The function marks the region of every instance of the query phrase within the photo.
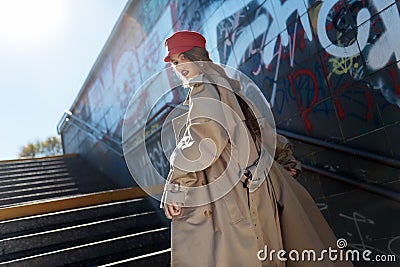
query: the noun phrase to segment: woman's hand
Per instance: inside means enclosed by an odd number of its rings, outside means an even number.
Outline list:
[[[181,207],[174,203],[166,203],[163,208],[165,215],[168,219],[172,219],[173,215],[174,216],[180,215],[181,211]]]
[[[297,174],[297,170],[293,168],[289,168],[288,171],[292,177],[295,177]]]

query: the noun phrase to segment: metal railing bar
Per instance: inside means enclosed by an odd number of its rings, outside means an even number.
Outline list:
[[[79,129],[84,131],[95,138],[97,140],[103,144],[113,152],[120,157],[123,157],[123,153],[117,150],[105,141],[100,137],[96,135],[89,131],[88,131],[79,125],[72,121],[69,121],[70,124],[78,128]]]
[[[398,160],[383,156],[368,152],[338,144],[321,140],[316,138],[310,137],[295,133],[284,130],[277,129],[277,133],[281,134],[289,138],[309,144],[314,145],[321,147],[326,148],[345,153],[351,155],[359,157],[372,161],[380,163],[384,165],[396,168],[400,168],[400,161]]]
[[[395,201],[400,202],[400,192],[393,191],[374,185],[364,182],[355,180],[351,178],[341,175],[324,170],[307,164],[302,163],[302,168],[305,170],[319,174],[340,182],[354,186],[360,189],[362,189],[371,193],[376,194]]]
[[[152,116],[148,121],[148,125],[151,125],[152,120],[162,112],[160,111],[163,111],[168,108],[175,108],[177,105],[173,103],[166,103],[163,107]],[[125,138],[124,142],[122,143],[127,143],[132,139],[138,135],[144,129],[138,129],[133,133],[128,136],[130,137]]]

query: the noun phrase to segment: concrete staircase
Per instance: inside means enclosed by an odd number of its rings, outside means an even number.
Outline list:
[[[0,222],[0,226],[2,238],[1,243],[1,266],[98,266],[108,264],[115,264],[129,266],[140,266],[145,263],[149,266],[168,266],[169,260],[169,248],[170,242],[168,229],[149,199],[145,198],[129,200],[98,205],[45,214],[14,219]],[[153,255],[145,256],[152,253],[160,253]]]
[[[0,266],[157,266],[169,266],[170,248],[170,237],[169,224],[161,210],[157,207],[158,203],[149,197],[144,197],[114,201],[106,200],[101,203],[89,205],[82,203],[92,199],[100,200],[111,194],[118,195],[118,190],[113,191],[92,193],[98,191],[105,190],[111,186],[107,179],[87,164],[80,157],[70,157],[52,158],[0,163],[0,187],[1,197],[0,218],[8,218],[0,221]],[[22,210],[33,209],[33,215],[27,216],[10,216],[10,212],[14,213]],[[38,209],[46,210],[48,206],[58,206],[60,210],[44,213],[34,211]],[[73,208],[63,209],[62,206],[73,201],[80,204]]]
[[[115,188],[113,183],[83,159],[77,155],[68,155],[61,157],[49,157],[34,159],[25,159],[0,162],[0,207],[47,199],[88,193],[109,190]]]

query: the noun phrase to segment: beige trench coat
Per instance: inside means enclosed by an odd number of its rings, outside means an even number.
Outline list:
[[[314,261],[279,261],[276,254],[271,258],[267,255],[273,250],[286,250],[286,259],[290,250],[298,249],[300,256],[303,250],[312,249],[318,252],[329,247],[336,249],[336,238],[308,192],[275,160],[269,172],[262,172],[264,180],[255,191],[251,192],[240,181],[223,197],[211,203],[195,207],[183,207],[181,214],[172,218],[171,231],[171,266],[182,267],[194,266],[209,267],[247,267],[258,266],[317,267],[353,266],[350,262]],[[171,171],[166,183],[191,187],[198,187],[212,182],[219,177],[227,165],[232,148],[227,136],[226,130],[213,120],[194,118],[193,114],[201,113],[207,106],[195,106],[193,100],[200,96],[219,100],[228,105],[243,119],[243,115],[234,94],[219,86],[217,88],[207,83],[198,83],[191,86],[186,102],[189,106],[189,112],[185,114],[186,124],[183,131],[176,133],[179,141],[171,159]],[[198,143],[205,138],[209,138],[215,142],[217,154],[211,164],[202,171],[190,172],[182,170],[174,166],[174,154],[179,153],[188,157],[198,154]],[[280,163],[297,168],[286,139],[278,136],[277,158]],[[254,143],[250,141],[250,162],[254,161],[259,157]],[[174,202],[168,196],[171,191],[166,185],[162,202]]]

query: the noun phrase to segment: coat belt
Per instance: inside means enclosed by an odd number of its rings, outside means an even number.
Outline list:
[[[273,159],[268,159],[268,154],[264,151],[262,151],[260,156],[255,163],[248,167],[243,171],[243,175],[240,180],[243,184],[244,187],[248,187],[249,188],[249,192],[253,192],[256,191],[265,179],[269,171],[269,167],[272,165],[268,163]]]
[[[249,188],[249,192],[253,192],[257,190],[264,181],[269,171],[270,164],[270,160],[267,153],[262,153],[258,160],[250,166],[243,170],[238,173],[234,171],[229,175],[240,175],[240,179],[244,186]],[[166,203],[176,203],[184,207],[188,197],[193,198],[208,200],[204,196],[209,197],[209,194],[205,194],[204,191],[199,192],[198,188],[189,192],[190,188],[180,185],[176,183],[167,183],[164,188],[164,192],[161,201],[161,208]],[[217,184],[216,187],[210,188],[209,187],[210,193],[217,194],[221,192],[226,192],[226,185],[230,186],[232,183],[228,183],[219,188]],[[211,199],[209,201],[213,201]]]

